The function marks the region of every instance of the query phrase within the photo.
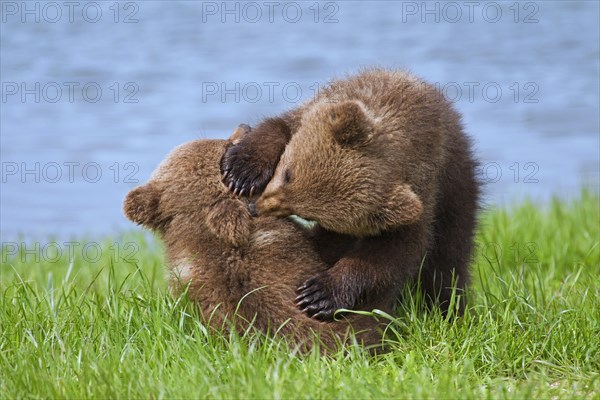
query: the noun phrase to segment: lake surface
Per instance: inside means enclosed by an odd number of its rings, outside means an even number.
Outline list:
[[[68,6],[61,2],[2,2],[1,69],[2,94],[0,115],[2,174],[0,205],[3,241],[25,234],[26,238],[103,236],[134,227],[122,216],[121,205],[128,190],[145,181],[172,147],[194,138],[225,138],[241,122],[256,124],[262,117],[279,113],[312,96],[328,79],[371,65],[408,69],[438,85],[463,114],[466,128],[475,141],[486,186],[485,204],[502,204],[528,196],[542,203],[554,196],[575,197],[584,184],[598,190],[600,153],[599,132],[600,87],[599,2],[391,2],[142,2],[83,2]]]

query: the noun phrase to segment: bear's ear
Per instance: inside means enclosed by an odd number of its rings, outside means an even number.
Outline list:
[[[332,105],[326,117],[326,122],[335,140],[342,145],[357,146],[364,145],[372,138],[374,130],[374,122],[365,112],[362,105],[354,101],[346,101],[341,103]]]
[[[236,247],[241,246],[247,243],[249,239],[251,226],[251,216],[246,206],[240,201],[236,199],[226,199],[220,201],[213,205],[207,216],[207,224],[210,231],[220,239]]]
[[[392,190],[389,195],[387,203],[381,209],[383,220],[388,226],[381,227],[384,229],[396,226],[412,224],[418,221],[422,214],[423,210],[423,205],[418,195],[411,189],[410,185],[404,184],[397,184]]]
[[[234,131],[228,140],[234,145],[238,144],[245,136],[251,132],[251,128],[249,125],[245,124],[240,124]]]
[[[144,226],[150,229],[155,229],[159,226],[160,222],[159,204],[161,191],[151,182],[141,186],[140,186],[132,190],[128,193],[124,202],[123,210],[126,217],[133,222]]]

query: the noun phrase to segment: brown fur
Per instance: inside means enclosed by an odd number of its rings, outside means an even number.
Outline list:
[[[229,142],[222,140],[196,140],[177,147],[156,170],[147,184],[133,189],[127,196],[124,205],[125,214],[131,220],[160,234],[166,246],[166,254],[170,272],[170,286],[174,293],[179,293],[189,284],[189,297],[198,305],[205,322],[220,330],[232,322],[241,334],[251,325],[263,333],[280,333],[304,351],[312,346],[314,335],[319,335],[326,349],[333,349],[344,340],[350,323],[357,332],[357,338],[366,345],[374,345],[381,342],[376,320],[367,316],[353,316],[344,320],[328,324],[313,320],[300,312],[294,303],[295,289],[308,278],[330,268],[318,254],[311,238],[312,233],[288,220],[267,217],[251,218],[246,203],[232,197],[221,181],[219,162]],[[339,259],[333,245],[323,258]],[[238,141],[244,132],[238,129],[231,138]],[[378,303],[379,308],[389,312],[391,305]]]
[[[268,119],[227,152],[221,163],[226,182],[239,194],[262,193],[255,206],[261,215],[283,216],[293,214],[318,222],[330,239],[335,234],[354,238],[347,252],[332,268],[313,277],[299,288],[298,305],[309,314],[319,319],[330,319],[335,309],[361,307],[377,299],[387,301],[398,296],[402,284],[421,275],[421,285],[429,299],[437,299],[443,310],[448,308],[453,288],[462,290],[468,282],[468,271],[479,196],[479,185],[473,174],[475,164],[469,140],[463,131],[459,116],[448,101],[432,86],[402,71],[368,70],[343,80],[334,81],[314,99],[280,117]],[[263,178],[273,176],[267,187]]]

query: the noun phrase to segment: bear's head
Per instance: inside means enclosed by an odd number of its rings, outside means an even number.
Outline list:
[[[417,222],[422,212],[422,203],[409,185],[402,183],[401,178],[394,176],[394,167],[389,165],[389,157],[382,155],[390,153],[382,133],[378,128],[376,119],[358,101],[347,101],[339,103],[320,103],[303,116],[300,126],[283,153],[272,179],[256,203],[256,209],[260,215],[284,216],[293,214],[317,222],[326,229],[355,236],[369,236],[403,225]]]
[[[219,162],[227,146],[238,141],[243,134],[247,133],[247,127],[241,125],[228,140],[195,140],[176,147],[156,169],[147,183],[130,191],[124,202],[124,213],[129,220],[158,233],[164,238],[168,236],[192,238],[207,234],[215,236],[233,246],[245,245],[249,237],[251,225],[251,218],[247,204],[231,196],[227,188],[221,181]]]

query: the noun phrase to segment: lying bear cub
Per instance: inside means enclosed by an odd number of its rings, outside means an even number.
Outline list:
[[[334,80],[313,99],[280,116],[266,119],[236,145],[228,149],[221,162],[224,181],[235,194],[255,198],[259,215],[280,217],[294,215],[317,222],[330,237],[344,238],[350,245],[333,267],[315,275],[298,287],[297,305],[310,316],[320,320],[331,320],[338,308],[354,309],[376,299],[396,299],[405,283],[418,279],[426,297],[445,311],[452,306],[453,292],[460,294],[467,283],[480,189],[474,174],[476,163],[468,136],[464,133],[459,115],[439,90],[420,79],[403,71],[372,69],[344,79]]]
[[[295,291],[298,286],[312,276],[326,271],[336,260],[338,252],[343,252],[344,241],[330,243],[320,250],[312,238],[313,232],[289,220],[270,217],[251,218],[247,203],[233,197],[221,181],[219,162],[227,147],[248,131],[241,126],[229,140],[195,140],[177,147],[155,171],[148,183],[129,192],[124,203],[124,214],[132,221],[158,233],[164,242],[170,274],[170,288],[177,295],[189,285],[189,298],[199,306],[203,320],[213,328],[220,329],[233,325],[240,334],[250,326],[266,334],[280,334],[305,351],[313,347],[315,335],[319,336],[323,348],[333,350],[349,339],[348,330],[353,329],[359,342],[370,347],[381,343],[379,324],[373,317],[353,314],[331,323],[320,322],[306,316],[294,305]],[[390,312],[393,304],[373,303],[368,306]]]

